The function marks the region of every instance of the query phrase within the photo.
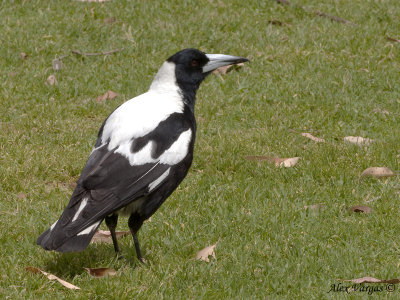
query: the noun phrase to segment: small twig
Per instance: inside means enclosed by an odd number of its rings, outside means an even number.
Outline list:
[[[395,42],[399,43],[400,41],[399,39],[396,39],[388,36],[385,38],[389,41]]]
[[[292,6],[298,7],[304,10],[312,13],[318,16],[323,17],[329,18],[331,20],[336,22],[354,26],[358,26],[358,25],[342,18],[319,11],[314,11],[305,7],[301,6],[294,5]],[[276,2],[280,4],[291,5],[291,3],[287,0],[275,0]]]
[[[315,14],[318,16],[329,18],[330,20],[345,24],[356,26],[358,25],[356,24],[344,19],[333,15],[327,14],[323,12],[317,11],[313,11],[309,9],[306,9],[306,10]]]
[[[125,48],[120,48],[122,49],[117,49],[105,52],[93,53],[84,53],[77,50],[72,50],[72,53],[79,55],[86,56],[91,56],[108,55],[113,54],[123,50]]]

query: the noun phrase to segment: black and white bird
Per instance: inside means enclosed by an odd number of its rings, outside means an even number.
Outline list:
[[[111,113],[101,126],[96,143],[83,170],[68,204],[61,216],[54,224],[37,239],[37,244],[48,250],[55,250],[60,252],[83,251],[104,219],[110,231],[116,253],[120,254],[115,232],[119,214],[129,216],[128,224],[132,235],[138,259],[142,260],[137,234],[144,221],[154,213],[178,186],[187,174],[192,162],[196,130],[194,110],[196,92],[201,82],[215,69],[219,67],[248,61],[246,58],[220,54],[207,54],[195,49],[185,49],[176,53],[165,61],[156,75],[148,91],[124,103]]]

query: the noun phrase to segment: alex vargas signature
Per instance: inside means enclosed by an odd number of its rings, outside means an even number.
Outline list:
[[[335,293],[347,293],[347,294],[359,292],[360,293],[366,293],[369,295],[376,293],[387,291],[388,292],[392,292],[395,290],[395,286],[393,283],[389,283],[377,285],[376,284],[370,285],[362,283],[347,285],[346,285],[342,283],[339,283],[335,284],[331,284],[328,293],[334,292]]]

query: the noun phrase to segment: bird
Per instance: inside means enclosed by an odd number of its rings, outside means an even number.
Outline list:
[[[152,216],[178,186],[186,176],[192,163],[196,131],[196,122],[194,112],[196,93],[202,81],[214,70],[223,66],[247,62],[247,58],[222,54],[208,54],[193,48],[186,48],[169,57],[162,65],[155,76],[148,91],[123,103],[108,116],[100,127],[95,145],[83,169],[68,203],[60,218],[38,237],[37,244],[46,250],[54,250],[60,252],[75,252],[82,251],[87,247],[103,220],[110,232],[115,252],[118,257],[123,257],[116,238],[116,228],[119,216],[129,216],[128,224],[133,240],[138,261],[143,262],[138,236],[138,232],[145,220]]]

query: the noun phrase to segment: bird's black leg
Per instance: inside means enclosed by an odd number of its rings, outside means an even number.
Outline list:
[[[143,223],[143,222],[142,218],[139,217],[133,214],[132,214],[129,219],[128,221],[128,225],[130,229],[133,239],[137,255],[138,260],[143,263],[144,263],[143,257],[142,257],[138,239],[137,234],[138,230],[139,230]]]
[[[112,214],[112,215],[105,217],[105,222],[110,231],[114,247],[114,249],[118,257],[122,257],[119,248],[116,236],[116,234],[115,230],[117,225],[118,219],[118,214]]]

